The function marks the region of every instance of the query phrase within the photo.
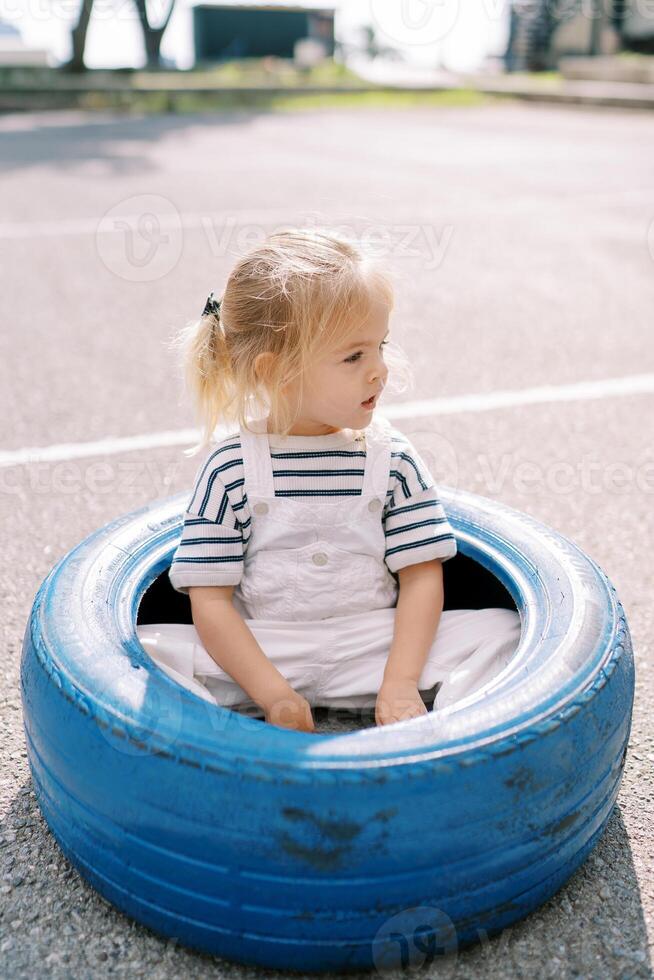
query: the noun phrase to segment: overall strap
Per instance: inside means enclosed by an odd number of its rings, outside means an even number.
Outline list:
[[[269,498],[274,497],[274,487],[272,463],[267,431],[267,419],[248,419],[248,425],[256,431],[251,432],[241,426],[239,427],[244,471],[245,491],[248,497]]]
[[[248,419],[252,432],[240,426],[240,437],[244,470],[245,490],[248,496],[262,498],[271,498],[275,497],[272,463],[268,438],[266,419]],[[391,443],[390,422],[380,415],[364,431],[366,446],[366,457],[362,490],[362,495],[371,496],[379,496],[385,504],[390,475],[391,457]]]
[[[364,431],[366,442],[366,461],[362,491],[362,495],[372,495],[380,497],[385,504],[390,475],[392,438],[389,421],[382,416],[378,416]]]

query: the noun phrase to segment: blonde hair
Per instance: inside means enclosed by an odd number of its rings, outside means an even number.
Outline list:
[[[287,436],[297,416],[282,393],[285,385],[298,376],[301,399],[302,377],[313,360],[340,345],[379,298],[392,310],[394,301],[391,277],[375,258],[338,233],[326,231],[289,228],[276,231],[236,263],[227,280],[218,313],[208,313],[182,327],[170,344],[181,352],[183,376],[201,423],[202,440],[184,454],[192,456],[210,444],[217,424],[235,422],[246,428],[254,404],[268,405],[275,432]],[[411,379],[411,369],[402,351],[390,342],[385,349],[390,382],[397,391],[396,375]],[[273,354],[259,376],[254,365],[257,355],[267,352]]]

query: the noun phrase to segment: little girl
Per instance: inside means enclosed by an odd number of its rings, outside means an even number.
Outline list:
[[[457,554],[456,541],[427,466],[406,436],[374,412],[392,366],[407,367],[400,357],[385,353],[393,294],[388,274],[370,257],[338,234],[289,228],[271,235],[234,266],[220,302],[210,295],[200,320],[180,332],[186,376],[204,426],[203,441],[190,452],[210,447],[197,473],[169,574],[173,588],[190,596],[193,624],[148,624],[136,628],[142,645],[170,676],[215,704],[260,712],[269,723],[313,732],[312,706],[375,707],[376,724],[383,725],[426,713],[431,694],[434,709],[453,703],[494,677],[514,654],[521,634],[518,612],[502,608],[444,610],[442,563]],[[239,427],[211,445],[215,427],[225,419]]]

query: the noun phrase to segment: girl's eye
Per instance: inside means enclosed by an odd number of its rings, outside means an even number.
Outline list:
[[[360,351],[352,355],[348,358],[344,360],[344,363],[355,363],[359,359],[363,352]],[[383,340],[380,345],[382,347],[390,342],[387,340]]]

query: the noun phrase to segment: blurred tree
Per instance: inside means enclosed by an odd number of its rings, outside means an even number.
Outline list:
[[[400,50],[392,46],[387,45],[380,42],[374,27],[372,24],[367,24],[362,28],[363,38],[363,50],[369,58],[384,57],[393,60],[404,60],[404,56]]]
[[[362,30],[364,42],[363,47],[366,54],[373,59],[383,52],[383,48],[378,42],[375,29],[372,25],[368,24]]]
[[[72,31],[72,55],[68,62],[62,64],[61,69],[65,71],[78,72],[82,72],[86,70],[86,66],[84,60],[84,52],[88,27],[91,15],[94,0],[82,0],[78,21]]]
[[[170,5],[162,24],[156,28],[150,24],[145,0],[134,0],[143,34],[146,57],[146,66],[149,70],[162,68],[160,51],[161,43],[175,5],[175,0],[170,0]]]
[[[170,6],[162,24],[156,28],[150,24],[145,0],[134,0],[143,34],[144,44],[146,55],[146,68],[153,70],[162,67],[160,49],[163,35],[168,25],[176,0],[170,0]],[[94,0],[81,0],[81,6],[78,21],[72,31],[72,57],[60,67],[63,71],[84,72],[87,68],[84,61],[84,52],[89,23],[91,17]]]

